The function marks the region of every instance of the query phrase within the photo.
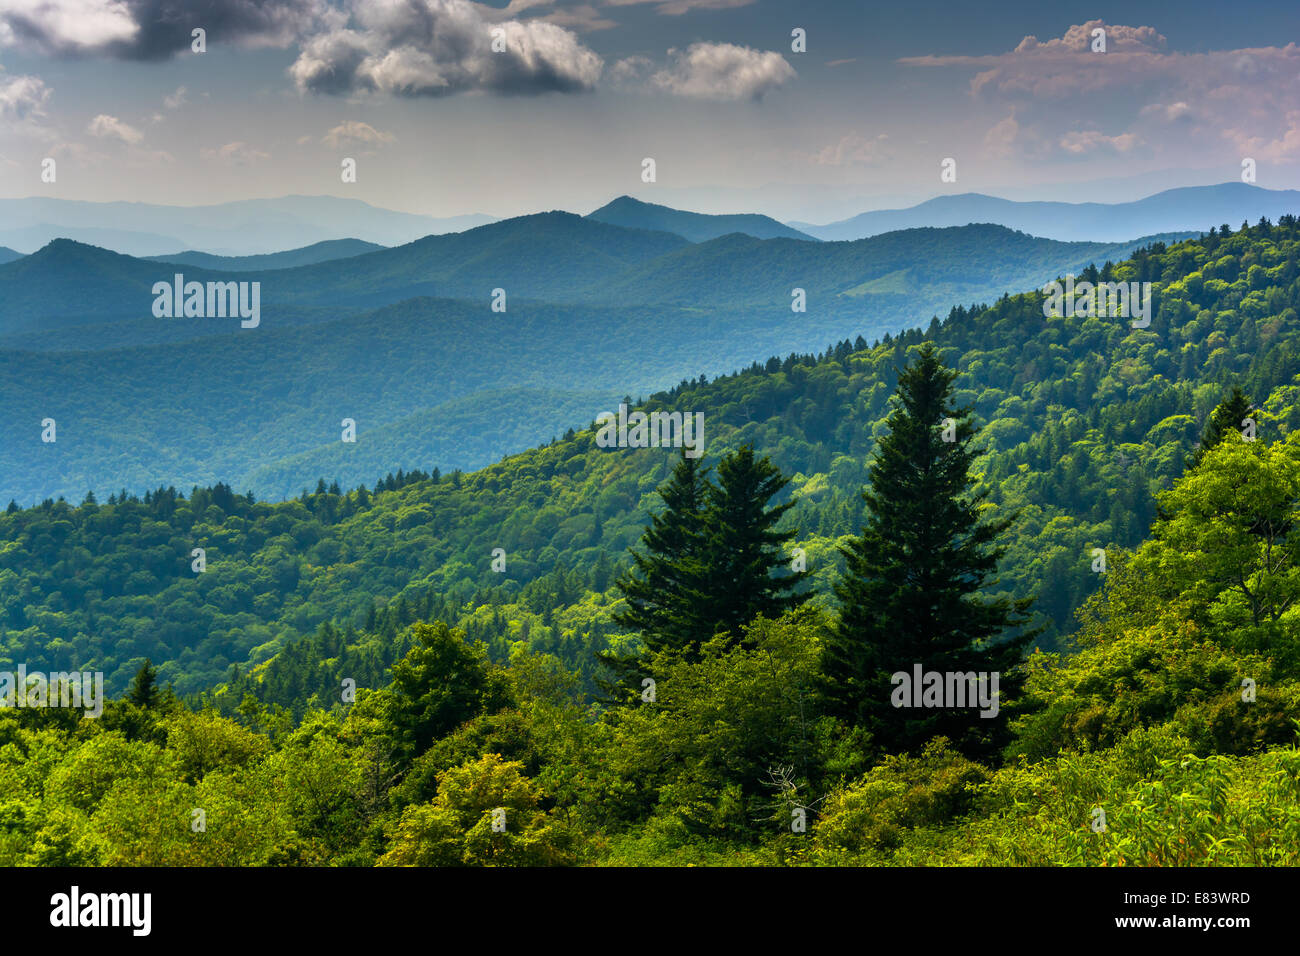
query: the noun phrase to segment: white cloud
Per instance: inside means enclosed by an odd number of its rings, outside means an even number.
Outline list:
[[[232,166],[247,166],[270,158],[269,154],[254,147],[243,141],[234,141],[215,149],[211,148],[204,148],[200,150],[201,158]]]
[[[138,144],[143,138],[143,134],[138,130],[113,116],[105,114],[99,114],[91,122],[87,128],[87,132],[94,136],[104,138],[115,138],[129,145]]]
[[[0,120],[10,123],[27,123],[45,116],[45,106],[51,94],[50,90],[39,77],[28,75],[21,75],[7,78],[0,77]]]
[[[63,142],[54,146],[49,150],[49,154],[61,163],[69,162],[75,165],[86,167],[99,165],[108,161],[109,157],[105,154],[94,150],[79,142]]]
[[[1275,133],[1261,135],[1239,128],[1230,128],[1224,131],[1224,136],[1235,148],[1241,156],[1272,162],[1289,162],[1300,161],[1300,110],[1292,110],[1285,113]]]
[[[174,93],[169,95],[164,98],[164,107],[169,110],[174,110],[178,109],[187,103],[187,88],[183,85],[178,87]]]
[[[646,56],[634,55],[616,61],[608,72],[608,78],[615,86],[624,87],[640,86],[654,69],[656,64]]]
[[[368,124],[360,121],[347,120],[329,130],[321,139],[323,144],[335,149],[356,145],[375,147],[393,143],[396,139],[392,134],[380,131]]]
[[[882,133],[871,139],[854,134],[842,137],[838,143],[827,146],[812,156],[812,162],[817,165],[838,167],[842,166],[877,163],[886,158],[885,148],[888,140],[887,134]]]
[[[1158,122],[1171,123],[1190,120],[1194,117],[1194,109],[1186,102],[1179,101],[1167,104],[1159,103],[1153,103],[1143,107],[1139,114],[1144,120]]]
[[[672,64],[651,76],[651,84],[674,95],[691,98],[725,100],[760,99],[766,93],[793,79],[797,74],[782,55],[727,43],[701,43],[693,43],[686,51],[669,50],[669,55],[674,58]]]
[[[126,0],[0,0],[0,45],[31,45],[47,51],[67,53],[84,52],[112,44],[131,42],[140,31]]]
[[[329,23],[336,15],[325,0],[206,0],[200,5],[190,0],[0,0],[0,45],[16,45],[53,54],[97,54],[131,60],[159,60],[191,47],[191,30],[198,25],[206,31],[208,42],[253,47],[286,46],[318,23]]]
[[[1059,145],[1062,150],[1073,155],[1082,155],[1092,153],[1099,150],[1126,153],[1138,143],[1138,137],[1132,133],[1126,133],[1113,136],[1109,136],[1097,131],[1071,131],[1061,137]]]
[[[695,10],[718,10],[733,9],[749,5],[756,0],[606,0],[606,4],[613,7],[640,5],[654,3],[656,12],[663,15],[679,16]]]
[[[1012,154],[1013,148],[1020,131],[1020,125],[1016,119],[1014,109],[1012,113],[989,129],[985,135],[983,140],[986,151],[991,157],[1004,158]]]
[[[1128,153],[1141,142],[1149,158],[1183,159],[1189,150],[1224,161],[1251,149],[1274,158],[1300,158],[1292,120],[1300,90],[1300,45],[1188,52],[1169,51],[1167,40],[1154,27],[1117,25],[1092,20],[1069,28],[1063,36],[1043,41],[1028,36],[1009,52],[979,56],[926,55],[903,58],[899,62],[905,66],[970,70],[969,91],[975,100],[1014,109],[1021,142],[1039,143],[1074,157],[1115,152]],[[1091,33],[1096,28],[1106,29],[1106,53],[1093,53]],[[1113,135],[1069,129],[1082,116],[1088,123],[1109,128]],[[1147,135],[1159,125],[1159,137]]]

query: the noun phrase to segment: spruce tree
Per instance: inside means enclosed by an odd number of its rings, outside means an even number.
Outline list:
[[[774,619],[803,603],[810,595],[792,593],[807,575],[806,571],[782,573],[789,561],[784,548],[797,532],[774,530],[782,517],[793,505],[793,501],[769,507],[769,502],[790,482],[766,456],[756,459],[752,446],[745,445],[722,460],[717,469],[718,484],[709,488],[703,517],[704,545],[702,556],[704,571],[692,607],[697,625],[692,629],[697,640],[704,641],[722,631],[737,637],[759,615]]]
[[[708,486],[707,470],[697,458],[690,458],[683,453],[668,480],[657,491],[666,508],[653,517],[641,540],[642,552],[632,551],[632,566],[618,577],[614,586],[622,593],[626,606],[612,616],[617,626],[639,633],[644,650],[643,655],[623,656],[603,652],[599,658],[617,680],[600,682],[608,695],[618,696],[614,689],[621,684],[627,690],[637,688],[645,668],[640,658],[664,651],[684,651],[698,640],[692,604],[699,589],[700,560],[704,539],[702,524]]]
[[[1210,449],[1222,442],[1231,433],[1241,434],[1243,420],[1251,416],[1252,404],[1248,396],[1238,387],[1234,386],[1226,397],[1212,412],[1203,432],[1199,443],[1193,454],[1188,460],[1187,466],[1189,470],[1198,466]]]
[[[903,671],[911,677],[917,664],[927,673],[999,672],[1000,703],[1015,695],[1023,680],[1017,669],[1032,632],[1002,640],[1005,630],[1025,624],[1031,599],[985,598],[978,593],[997,581],[992,577],[1004,549],[994,544],[1013,519],[988,520],[980,515],[984,492],[973,489],[970,409],[952,407],[952,383],[957,373],[943,366],[932,343],[924,344],[915,363],[900,372],[886,434],[881,440],[862,496],[868,509],[861,535],[842,550],[847,563],[846,576],[834,587],[841,606],[840,620],[825,641],[822,689],[829,712],[872,733],[878,753],[917,750],[933,736],[944,735],[969,755],[988,755],[1002,742],[1007,717],[981,718],[978,709],[894,707],[892,674]]]
[[[133,704],[146,709],[156,707],[160,700],[161,692],[157,684],[157,671],[152,665],[151,660],[146,659],[135,676],[128,690],[127,699]]]
[[[645,553],[632,552],[633,566],[619,577],[615,585],[624,595],[626,608],[613,616],[619,626],[639,633],[647,650],[679,649],[690,643],[693,637],[689,598],[697,589],[703,538],[702,519],[709,487],[707,471],[696,459],[683,454],[666,483],[657,490],[666,509],[653,517],[641,540]]]

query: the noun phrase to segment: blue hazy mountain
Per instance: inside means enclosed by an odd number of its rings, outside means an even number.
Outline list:
[[[785,239],[757,240],[737,233],[686,247],[643,264],[591,294],[612,302],[653,302],[683,306],[723,303],[732,308],[756,308],[782,303],[789,310],[794,288],[804,289],[808,313],[831,311],[842,315],[893,321],[947,311],[947,305],[994,300],[1004,291],[1037,287],[1060,274],[1080,272],[1087,264],[1126,259],[1136,249],[1157,241],[1172,242],[1195,233],[1170,233],[1113,243],[1059,241],[1040,238],[996,225],[980,224],[956,227],[908,229],[849,242],[814,242]]]
[[[0,265],[2,265],[22,257],[23,254],[4,246],[0,246]]]
[[[152,316],[153,283],[170,279],[174,267],[140,259],[66,239],[56,239],[36,252],[0,267],[0,336],[37,330],[50,331],[71,326],[86,325],[109,318],[140,318]],[[225,278],[227,274],[188,267],[187,278],[203,282]]]
[[[137,256],[167,255],[182,249],[200,249],[215,255],[243,256],[282,252],[327,240],[352,238],[387,246],[403,244],[424,236],[459,231],[494,221],[493,217],[478,215],[437,218],[378,208],[360,200],[326,196],[289,196],[277,198],[244,200],[203,206],[172,206],[133,202],[91,202],[38,197],[0,200],[0,244],[29,253],[57,238],[69,238]]]
[[[373,480],[376,466],[473,468],[548,438],[565,422],[584,425],[596,394],[644,395],[687,378],[725,373],[763,358],[926,324],[954,304],[988,301],[1093,263],[1120,260],[1146,240],[1115,244],[1055,242],[991,225],[909,230],[849,243],[755,238],[733,233],[700,244],[663,232],[618,227],[567,213],[542,213],[314,265],[233,273],[144,260],[62,239],[0,268],[0,450],[0,499],[29,503],[43,496],[235,480],[268,497],[294,493],[324,470],[350,484]],[[177,270],[189,281],[257,281],[261,284],[261,325],[243,330],[236,318],[153,318],[153,283],[170,281]],[[361,435],[357,449],[336,447],[342,418],[356,419]],[[50,416],[58,421],[58,445],[44,445],[34,424]],[[791,287],[806,290],[807,312],[791,313]],[[500,390],[516,389],[514,413],[501,417]],[[491,311],[492,289],[508,289],[507,312]],[[440,417],[456,426],[435,443]]]
[[[1118,261],[1148,239],[1115,243],[1067,243],[1038,238],[993,225],[908,230],[851,242],[758,239],[734,233],[696,244],[671,233],[623,228],[560,211],[526,216],[333,261],[292,268],[231,273],[135,258],[63,239],[0,268],[0,338],[40,331],[51,338],[51,347],[68,347],[59,330],[112,322],[166,322],[193,330],[188,337],[239,331],[237,322],[203,319],[152,319],[153,286],[182,270],[185,281],[258,280],[263,321],[272,325],[375,308],[422,296],[464,300],[488,311],[494,289],[504,289],[507,304],[523,300],[611,306],[668,304],[697,310],[774,309],[790,315],[792,289],[803,288],[809,312],[800,322],[826,319],[846,334],[900,327],[961,302],[988,301],[1007,291],[1032,287],[1093,262]],[[111,336],[112,346],[131,344],[129,338]],[[78,348],[106,347],[89,338]]]
[[[217,271],[235,272],[275,270],[332,261],[386,248],[378,244],[355,239],[325,240],[302,248],[282,252],[248,256],[221,256],[193,250],[166,255],[144,257],[151,261],[179,265],[200,267]]]
[[[667,233],[624,229],[566,213],[546,213],[507,220],[459,233],[425,237],[414,242],[347,258],[294,268],[230,273],[136,258],[68,240],[56,240],[40,250],[0,268],[0,335],[92,324],[109,319],[143,319],[151,317],[153,284],[182,271],[186,281],[205,282],[236,278],[261,282],[261,306],[269,318],[268,306],[306,306],[342,310],[369,309],[420,296],[463,298],[481,302],[485,310],[494,288],[506,288],[508,296],[576,302],[585,290],[604,287],[637,265],[690,244],[685,239]]]
[[[628,196],[621,196],[591,213],[586,218],[624,227],[662,231],[676,234],[694,242],[701,242],[733,233],[738,233],[760,239],[779,238],[813,240],[812,236],[803,233],[767,216],[756,214],[711,215],[680,210],[665,206],[643,202]]]
[[[823,226],[791,221],[791,226],[822,240],[852,240],[899,230],[920,227],[942,227],[993,222],[1031,235],[1062,240],[1121,241],[1129,238],[1167,232],[1205,231],[1226,222],[1235,230],[1244,220],[1254,224],[1263,216],[1275,221],[1281,214],[1300,213],[1300,190],[1272,190],[1237,182],[1216,185],[1170,189],[1133,202],[1109,204],[1098,202],[1021,202],[974,193],[938,197],[908,208],[872,211]]]

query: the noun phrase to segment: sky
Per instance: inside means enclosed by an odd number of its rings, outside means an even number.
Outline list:
[[[554,209],[586,213],[621,194],[705,212],[761,212],[786,221],[828,222],[876,208],[898,208],[945,193],[979,192],[1016,199],[1123,202],[1172,187],[1240,180],[1243,159],[1254,159],[1258,186],[1300,189],[1300,7],[1294,2],[1135,2],[1076,5],[1041,0],[987,4],[910,0],[900,3],[751,0],[510,0],[510,5],[438,0],[0,0],[0,198],[41,196],[191,205],[292,194],[343,196],[434,217],[481,213],[502,217]],[[41,182],[42,161],[55,159],[56,182]],[[955,159],[956,182],[940,181],[944,159]],[[356,161],[356,182],[342,182],[341,162]],[[655,159],[655,182],[641,179],[645,158]],[[195,28],[204,30],[205,51],[193,50]],[[1104,30],[1105,52],[1093,49]]]

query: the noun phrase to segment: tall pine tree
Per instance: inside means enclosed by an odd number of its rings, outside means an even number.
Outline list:
[[[709,487],[703,519],[705,540],[702,556],[705,567],[693,605],[697,639],[705,641],[721,631],[739,637],[743,627],[760,615],[773,619],[803,603],[809,595],[793,593],[806,576],[806,571],[784,573],[789,561],[784,549],[797,533],[793,530],[777,531],[776,527],[793,502],[769,506],[769,502],[790,482],[766,456],[756,459],[752,446],[746,444],[723,460],[718,467],[718,485]]]
[[[911,677],[917,663],[925,673],[999,672],[1000,701],[1014,697],[1024,680],[1017,667],[1032,633],[1004,639],[1004,632],[1027,622],[1031,599],[981,598],[980,590],[996,583],[992,576],[1004,549],[994,544],[1013,519],[989,520],[981,516],[983,492],[973,489],[970,409],[952,407],[952,383],[957,374],[943,365],[932,343],[924,344],[914,364],[901,371],[888,422],[889,432],[880,441],[863,496],[868,511],[861,535],[841,550],[847,562],[846,576],[834,588],[842,608],[839,621],[825,642],[823,666],[824,693],[829,711],[872,732],[878,752],[916,750],[933,736],[944,735],[969,755],[987,755],[1002,742],[1007,717],[980,718],[978,709],[894,707],[892,674],[903,671]]]
[[[654,660],[662,654],[695,658],[701,645],[720,632],[737,637],[756,616],[776,617],[806,601],[807,595],[793,593],[807,572],[783,572],[787,561],[783,548],[796,532],[775,530],[791,503],[769,506],[770,500],[789,482],[766,457],[759,459],[747,445],[725,458],[718,466],[719,483],[715,486],[697,460],[682,456],[668,482],[658,490],[667,508],[653,518],[641,541],[643,552],[632,552],[633,566],[615,582],[627,605],[613,617],[617,625],[640,634],[643,650],[634,656],[601,655],[601,659],[616,680],[601,683],[612,700],[640,692],[640,679],[654,672]]]
[[[598,656],[616,680],[600,682],[608,695],[615,698],[632,691],[640,692],[639,682],[644,673],[641,656],[669,650],[682,651],[697,642],[697,623],[691,609],[702,569],[701,554],[704,545],[703,518],[709,485],[707,471],[698,458],[689,458],[683,453],[668,480],[657,491],[666,508],[653,517],[641,540],[643,551],[631,551],[632,565],[614,583],[624,598],[625,607],[612,616],[618,626],[640,634],[644,653],[627,656],[606,652]]]
[[[143,708],[149,709],[157,706],[161,697],[161,690],[157,685],[157,672],[150,659],[147,658],[137,672],[127,692],[127,700],[131,703]]]

